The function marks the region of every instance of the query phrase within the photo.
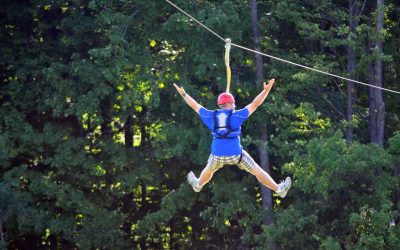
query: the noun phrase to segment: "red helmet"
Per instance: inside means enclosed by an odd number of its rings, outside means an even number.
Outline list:
[[[229,93],[228,93],[224,92],[226,93],[221,93],[218,97],[218,99],[217,104],[220,105],[227,103],[235,103],[235,100],[233,96]]]

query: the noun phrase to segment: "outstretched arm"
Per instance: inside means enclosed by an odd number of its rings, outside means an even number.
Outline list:
[[[249,110],[250,115],[262,104],[267,96],[273,85],[275,81],[275,79],[271,79],[267,85],[265,82],[263,83],[264,87],[263,91],[253,100],[254,101],[245,107]]]
[[[183,88],[178,86],[174,83],[174,86],[178,92],[183,98],[186,102],[192,109],[198,113],[200,112],[200,109],[202,106],[196,102],[193,98],[188,95]]]

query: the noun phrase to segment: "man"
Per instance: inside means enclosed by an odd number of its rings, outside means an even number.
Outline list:
[[[243,109],[235,111],[235,101],[233,96],[228,93],[223,93],[219,95],[217,103],[220,108],[219,110],[211,111],[206,109],[200,105],[191,97],[187,94],[183,88],[173,84],[176,89],[190,107],[199,114],[202,121],[212,133],[213,139],[211,147],[211,153],[209,157],[207,165],[203,170],[199,178],[197,178],[192,171],[186,176],[188,180],[195,192],[199,192],[205,184],[209,182],[215,172],[227,164],[232,165],[236,165],[241,169],[253,174],[262,184],[277,193],[280,197],[284,198],[291,185],[291,180],[288,176],[285,181],[279,184],[274,181],[269,174],[262,169],[241,146],[240,141],[241,124],[262,104],[274,84],[275,80],[271,79],[268,84],[263,83],[264,87],[263,91],[248,105]]]

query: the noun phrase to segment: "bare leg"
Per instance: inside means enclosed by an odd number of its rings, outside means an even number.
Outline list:
[[[198,183],[199,187],[202,187],[210,181],[212,177],[215,172],[216,171],[212,171],[209,167],[205,167],[202,172],[199,178],[199,182]]]
[[[265,172],[257,163],[256,166],[249,171],[251,173],[254,175],[255,175],[259,182],[263,183],[262,184],[275,192],[277,191],[278,187],[278,185],[267,172]]]

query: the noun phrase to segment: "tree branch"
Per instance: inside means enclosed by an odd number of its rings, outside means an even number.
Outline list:
[[[127,33],[128,24],[126,24],[122,29],[122,33],[121,35],[122,39],[125,39],[126,31]],[[129,18],[131,19],[136,15],[143,9],[141,8],[136,9],[132,14],[131,14]]]

